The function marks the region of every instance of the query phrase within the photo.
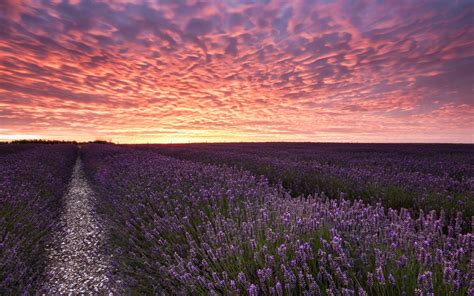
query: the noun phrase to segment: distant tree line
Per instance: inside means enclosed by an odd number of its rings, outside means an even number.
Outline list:
[[[34,139],[30,140],[15,140],[10,142],[6,142],[0,143],[1,144],[88,144],[92,143],[99,144],[115,144],[111,141],[103,140],[98,140],[83,142],[74,141],[54,140]]]

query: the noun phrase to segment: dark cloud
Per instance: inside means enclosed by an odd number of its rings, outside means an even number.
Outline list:
[[[204,19],[194,18],[193,18],[187,23],[185,32],[193,36],[200,36],[208,34],[213,30],[213,25],[212,21]]]
[[[228,54],[235,56],[238,54],[237,43],[237,39],[235,38],[230,38],[227,47],[225,49],[225,53]]]

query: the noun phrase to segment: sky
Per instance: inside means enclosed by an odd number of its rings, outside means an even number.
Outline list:
[[[117,1],[67,0],[0,0],[0,141],[19,139],[110,140],[121,143],[153,143],[263,141],[368,142],[435,142],[474,143],[474,2],[470,0],[418,1],[409,0],[365,1],[214,0],[210,1],[178,0],[148,1],[124,0]]]

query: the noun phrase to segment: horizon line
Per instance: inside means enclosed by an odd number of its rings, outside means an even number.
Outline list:
[[[92,144],[95,142],[107,142],[101,144],[130,145],[176,145],[199,144],[269,144],[271,143],[276,144],[280,143],[323,144],[379,144],[383,145],[392,144],[421,145],[474,145],[474,142],[361,142],[339,141],[299,141],[287,140],[265,141],[207,141],[171,142],[122,142],[110,140],[92,140],[88,141],[66,140],[31,139],[18,139],[10,141],[0,139],[0,144],[14,144],[44,142],[45,144],[50,143],[65,143],[88,144]]]

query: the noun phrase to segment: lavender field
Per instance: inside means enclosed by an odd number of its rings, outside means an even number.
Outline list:
[[[117,294],[152,295],[474,295],[473,264],[473,239],[474,147],[470,145],[408,145],[276,143],[250,144],[134,145],[85,144],[79,149],[73,145],[0,146],[0,295],[52,293],[45,283],[46,266],[57,263],[47,256],[47,246],[54,244],[58,229],[71,227],[58,222],[67,214],[68,202],[65,198],[70,179],[79,173],[72,174],[76,159],[81,160],[80,173],[85,176],[90,197],[87,209],[103,230],[105,243],[91,242],[107,259],[106,278],[95,291]]]

